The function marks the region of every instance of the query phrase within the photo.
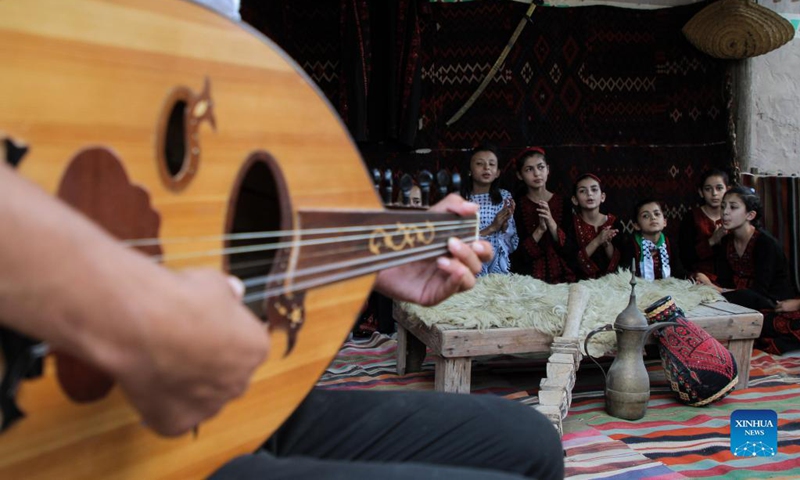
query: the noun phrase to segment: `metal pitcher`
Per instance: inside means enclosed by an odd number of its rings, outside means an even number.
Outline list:
[[[649,377],[644,363],[643,354],[644,345],[648,337],[654,330],[672,325],[679,325],[675,322],[664,322],[648,325],[646,318],[636,306],[635,285],[636,285],[635,270],[632,271],[630,300],[628,305],[616,318],[614,324],[607,324],[590,332],[584,342],[584,350],[588,353],[588,341],[595,334],[604,331],[616,330],[617,354],[606,376],[605,399],[606,410],[609,415],[628,420],[638,420],[645,415],[650,395]]]

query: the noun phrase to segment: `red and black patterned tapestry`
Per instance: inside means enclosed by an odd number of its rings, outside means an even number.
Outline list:
[[[655,197],[665,201],[670,233],[674,233],[680,219],[699,199],[695,186],[703,168],[731,166],[732,156],[729,120],[730,88],[726,62],[708,57],[695,49],[683,38],[680,29],[704,4],[656,10],[638,10],[609,7],[537,8],[491,83],[467,113],[456,123],[447,127],[446,121],[468,100],[501,53],[529,5],[504,0],[449,3],[407,0],[304,0],[261,2],[242,0],[242,17],[272,37],[309,73],[342,116],[360,146],[368,167],[390,168],[396,173],[463,169],[468,156],[464,150],[486,140],[502,148],[506,187],[513,190],[516,180],[509,159],[526,146],[539,145],[546,149],[551,166],[550,189],[570,194],[573,179],[586,170],[602,177],[608,198],[606,205],[630,229],[631,207],[638,197]]]

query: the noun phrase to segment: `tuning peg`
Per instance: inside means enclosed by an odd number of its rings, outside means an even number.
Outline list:
[[[403,174],[400,179],[400,189],[402,193],[402,205],[406,206],[410,205],[410,199],[411,191],[413,187],[413,180],[410,174]]]
[[[427,208],[430,204],[430,188],[433,181],[433,176],[428,170],[423,170],[418,176],[418,183],[420,187],[422,194],[422,206]]]
[[[384,183],[383,200],[384,204],[388,205],[392,203],[393,197],[393,177],[391,169],[386,169],[383,176],[384,178]]]
[[[461,189],[461,178],[460,174],[456,172],[452,174],[451,183],[451,190],[449,191],[459,193]]]
[[[447,195],[449,186],[451,181],[451,177],[448,171],[441,169],[437,174],[437,182],[439,190],[440,197],[443,198]]]
[[[376,191],[380,192],[381,174],[379,169],[375,168],[373,168],[371,172],[374,185],[376,189]]]

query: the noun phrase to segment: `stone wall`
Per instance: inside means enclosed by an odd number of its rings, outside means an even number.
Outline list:
[[[800,175],[800,38],[796,35],[792,41],[776,50],[749,60],[750,82],[750,92],[747,109],[750,122],[748,139],[750,143],[745,150],[741,163],[742,170],[746,171],[756,167],[760,173],[781,173],[785,175]],[[800,17],[800,2],[783,0],[776,3],[762,0],[763,5],[781,14],[795,14],[796,18]]]

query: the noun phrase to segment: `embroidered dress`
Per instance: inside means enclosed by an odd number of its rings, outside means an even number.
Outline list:
[[[605,223],[597,228],[585,222],[579,214],[574,214],[572,227],[568,241],[571,249],[575,250],[576,265],[572,269],[583,278],[594,279],[615,271],[619,265],[620,253],[616,236],[612,241],[615,248],[611,259],[606,254],[603,247],[597,248],[591,257],[587,256],[585,248],[597,236],[601,229],[605,228],[620,229],[616,222],[616,217],[612,214],[607,214],[607,219]]]
[[[753,282],[756,266],[753,260],[753,253],[759,233],[756,229],[747,245],[743,253],[740,257],[737,252],[733,241],[726,242],[726,247],[725,254],[732,271],[733,288],[738,289],[745,289],[750,287]]]
[[[517,248],[519,241],[513,216],[508,221],[508,225],[505,231],[498,231],[480,238],[491,243],[494,250],[494,257],[490,261],[483,264],[482,269],[478,276],[494,273],[508,274],[510,270],[510,254]],[[493,204],[489,193],[470,195],[469,200],[479,205],[480,231],[486,228],[493,222],[496,215],[502,208],[504,202]],[[511,194],[506,190],[500,189],[503,200],[511,198]]]
[[[788,262],[782,248],[774,238],[762,229],[756,229],[740,257],[736,251],[733,239],[730,235],[725,237],[715,249],[715,267],[718,277],[717,285],[734,290],[722,294],[731,302],[758,310],[774,308],[775,302],[793,297],[788,268]]]
[[[708,241],[714,232],[721,224],[721,219],[716,222],[707,216],[701,207],[695,207],[689,215],[683,219],[680,226],[679,241],[682,263],[690,273],[704,273],[712,282],[716,281],[716,274],[714,264],[714,252]]]
[[[793,312],[765,312],[761,334],[755,342],[755,347],[772,354],[780,355],[787,352],[800,350],[800,311]]]
[[[723,294],[730,302],[762,311],[764,318],[761,333],[755,344],[758,348],[773,354],[782,354],[789,351],[800,349],[800,312],[774,312],[774,302],[795,297],[790,285],[786,256],[781,247],[773,237],[761,229],[756,229],[740,257],[736,251],[732,238],[725,237],[715,251],[718,275],[718,284],[723,287],[737,289]]]
[[[561,226],[564,218],[564,204],[563,197],[554,193],[548,203],[551,214],[558,227],[557,232],[558,241],[555,241],[549,231],[545,231],[538,243],[534,240],[533,235],[539,225],[538,205],[524,195],[519,198],[515,213],[520,241],[519,248],[512,260],[520,265],[512,265],[515,272],[532,276],[552,284],[576,281],[575,275],[568,266],[564,258],[564,248],[567,236]]]

